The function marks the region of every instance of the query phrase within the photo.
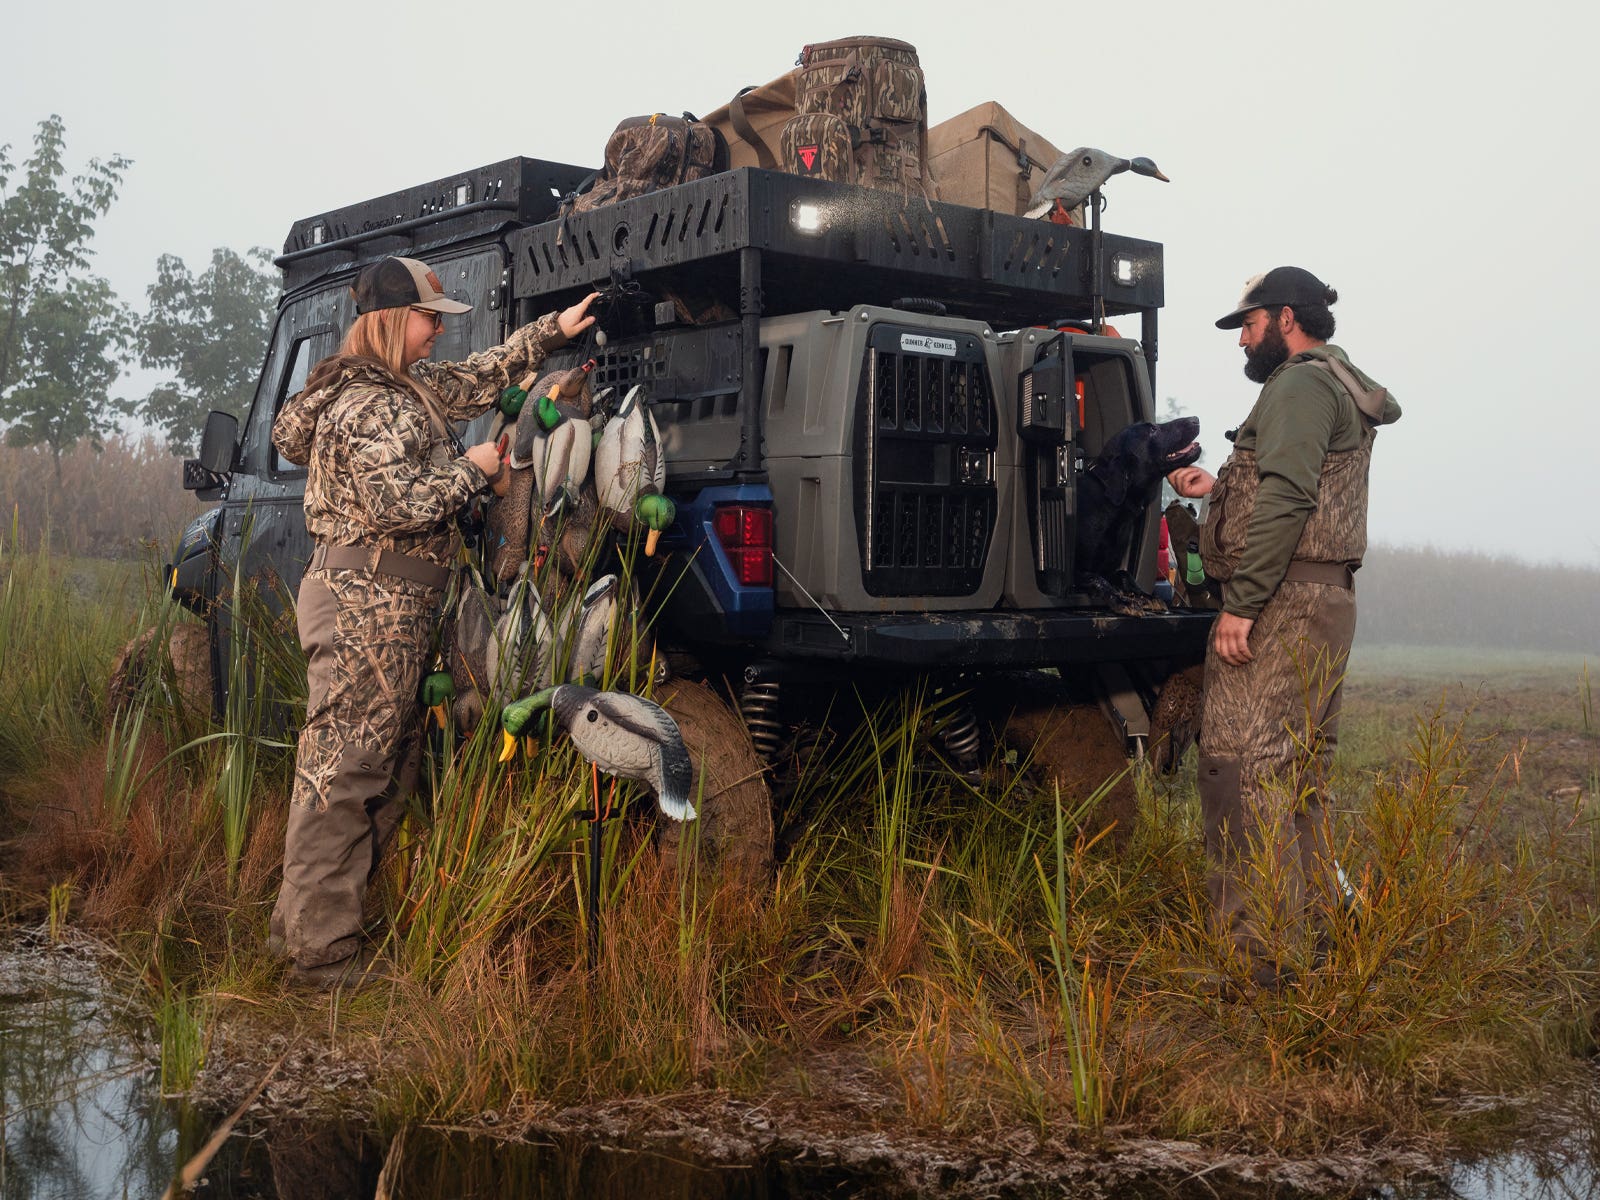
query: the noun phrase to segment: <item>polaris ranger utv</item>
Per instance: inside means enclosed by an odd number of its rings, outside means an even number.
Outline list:
[[[1077,476],[1110,434],[1149,417],[1164,261],[1159,244],[1083,229],[747,167],[562,217],[558,201],[589,172],[574,166],[518,157],[294,223],[280,258],[285,287],[253,406],[241,432],[229,415],[211,413],[199,459],[185,464],[185,486],[221,503],[191,527],[173,574],[177,596],[210,621],[215,706],[225,705],[227,631],[217,602],[232,577],[274,573],[293,589],[311,552],[300,509],[305,471],[277,458],[268,435],[276,413],[354,318],[350,287],[358,269],[392,253],[429,261],[449,294],[475,307],[444,326],[434,357],[453,359],[498,342],[516,325],[606,288],[603,343],[558,351],[551,368],[595,357],[594,386],[643,387],[661,433],[678,520],[668,534],[653,630],[675,670],[715,673],[732,684],[759,753],[774,754],[786,728],[785,687],[929,676],[948,683],[1003,669],[1048,668],[1095,685],[1130,742],[1146,734],[1148,704],[1169,670],[1200,659],[1212,613],[1121,616],[1092,606],[1073,576]],[[1126,548],[1125,565],[1146,589],[1154,582],[1159,512],[1153,502]],[[1138,316],[1140,339],[1118,336],[1105,319]],[[976,737],[954,737],[953,757],[972,760]]]

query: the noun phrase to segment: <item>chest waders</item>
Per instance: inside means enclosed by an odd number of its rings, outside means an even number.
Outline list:
[[[1367,391],[1345,364],[1316,358],[1311,363],[1330,372],[1362,415],[1359,447],[1327,454],[1319,475],[1317,507],[1306,521],[1283,579],[1249,633],[1252,662],[1230,666],[1208,648],[1198,776],[1208,868],[1207,884],[1218,935],[1256,983],[1274,987],[1311,965],[1318,952],[1320,930],[1345,899],[1334,858],[1324,793],[1337,735],[1341,686],[1357,618],[1352,578],[1365,553],[1368,474],[1376,420],[1387,395],[1381,390]],[[1261,479],[1254,451],[1236,449],[1220,471],[1200,543],[1207,574],[1229,580],[1244,551]]]

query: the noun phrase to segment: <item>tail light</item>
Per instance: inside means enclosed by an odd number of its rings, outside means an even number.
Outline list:
[[[716,507],[713,517],[713,528],[719,542],[728,556],[739,585],[755,587],[770,587],[773,583],[772,509],[765,507],[731,505]]]

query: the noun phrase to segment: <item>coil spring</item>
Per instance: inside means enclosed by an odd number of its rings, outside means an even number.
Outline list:
[[[778,681],[746,681],[740,696],[740,711],[756,751],[768,763],[772,762],[782,741],[783,729],[778,713],[781,687]]]
[[[938,735],[947,753],[961,768],[971,770],[978,765],[980,746],[980,736],[976,716],[971,706],[963,704],[953,710],[944,724],[939,728]]]

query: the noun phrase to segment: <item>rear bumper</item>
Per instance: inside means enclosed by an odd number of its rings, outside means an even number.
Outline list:
[[[1006,612],[881,614],[814,611],[776,614],[764,649],[776,659],[806,659],[911,668],[956,667],[1015,667],[1202,657],[1215,612],[1179,611],[1161,615],[1133,617],[1080,609]]]

